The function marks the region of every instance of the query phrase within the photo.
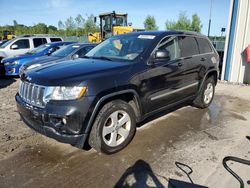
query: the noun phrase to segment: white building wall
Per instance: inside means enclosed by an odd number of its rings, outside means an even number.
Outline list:
[[[245,62],[245,56],[244,52],[246,48],[250,43],[250,0],[238,0],[238,5],[237,18],[235,26],[235,31],[233,37],[234,35],[232,46],[232,52],[228,63],[230,63],[230,68],[228,69],[229,73],[228,81],[230,82],[241,83],[250,83],[250,63]],[[222,78],[224,78],[226,69],[225,66],[227,60],[226,56],[227,58],[228,49],[225,50],[225,51],[223,71],[222,74]],[[231,25],[232,14],[230,14],[229,18],[228,29],[232,26]],[[228,47],[228,38],[225,45]],[[232,6],[234,0],[232,0],[231,5]],[[231,9],[231,13],[232,12],[232,7]]]

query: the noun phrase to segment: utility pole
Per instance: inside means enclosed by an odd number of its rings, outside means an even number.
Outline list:
[[[212,10],[213,0],[210,0],[210,12],[209,19],[208,32],[208,38],[210,35],[211,24]]]

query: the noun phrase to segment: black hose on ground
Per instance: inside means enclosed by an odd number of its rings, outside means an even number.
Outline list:
[[[231,156],[228,156],[223,159],[223,164],[224,168],[238,180],[240,184],[240,188],[244,188],[244,183],[242,179],[240,178],[238,174],[237,174],[230,168],[229,167],[227,164],[228,161],[232,161],[240,163],[247,165],[250,165],[250,161],[248,160],[243,159]],[[247,139],[250,140],[250,136],[246,136]],[[250,181],[246,182],[249,183],[249,182]]]

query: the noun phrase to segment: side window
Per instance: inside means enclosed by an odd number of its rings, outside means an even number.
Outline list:
[[[200,52],[201,54],[208,53],[212,52],[212,49],[208,41],[206,40],[208,39],[200,38],[196,38],[198,43]]]
[[[30,48],[30,44],[28,39],[22,39],[18,40],[12,44],[12,46],[15,45],[17,45],[18,48],[16,49],[29,49]]]
[[[87,51],[85,46],[84,48],[82,48],[75,53],[76,54],[80,57],[78,58],[82,58],[84,56],[86,56],[84,55],[88,52]]]
[[[62,41],[61,38],[50,38],[51,43],[52,42],[55,42]]]
[[[181,53],[181,57],[188,57],[199,54],[199,51],[197,43],[194,37],[184,36],[179,36],[178,38],[178,42],[180,47]]]
[[[95,47],[93,46],[89,46],[84,49],[86,49],[86,53],[87,53]]]
[[[178,59],[180,56],[180,51],[179,46],[177,40],[177,38],[175,37],[168,37],[164,39],[163,40],[160,45],[158,49],[162,50],[164,49],[168,51],[169,51],[170,55],[170,60]]]
[[[35,48],[43,44],[47,43],[45,38],[35,38],[33,39],[34,47]]]

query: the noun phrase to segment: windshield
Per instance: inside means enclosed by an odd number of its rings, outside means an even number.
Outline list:
[[[11,39],[13,40],[10,40],[0,46],[0,48],[4,48],[14,41],[16,39]]]
[[[26,53],[28,54],[34,54],[39,53],[43,51],[49,47],[51,46],[47,44],[43,44],[45,45],[42,45],[34,49],[29,51],[29,52]]]
[[[69,55],[81,46],[77,45],[70,45],[68,46],[62,47],[62,48],[58,50],[51,54],[51,56],[61,57],[65,57]]]
[[[100,44],[94,48],[89,52],[86,55],[87,58],[100,58],[105,59],[103,58],[110,59],[115,59],[132,61],[133,60],[141,54],[142,54],[144,50],[148,48],[148,46],[152,43],[155,36],[153,35],[141,35],[135,34],[133,35],[122,35],[113,37],[108,39]]]

